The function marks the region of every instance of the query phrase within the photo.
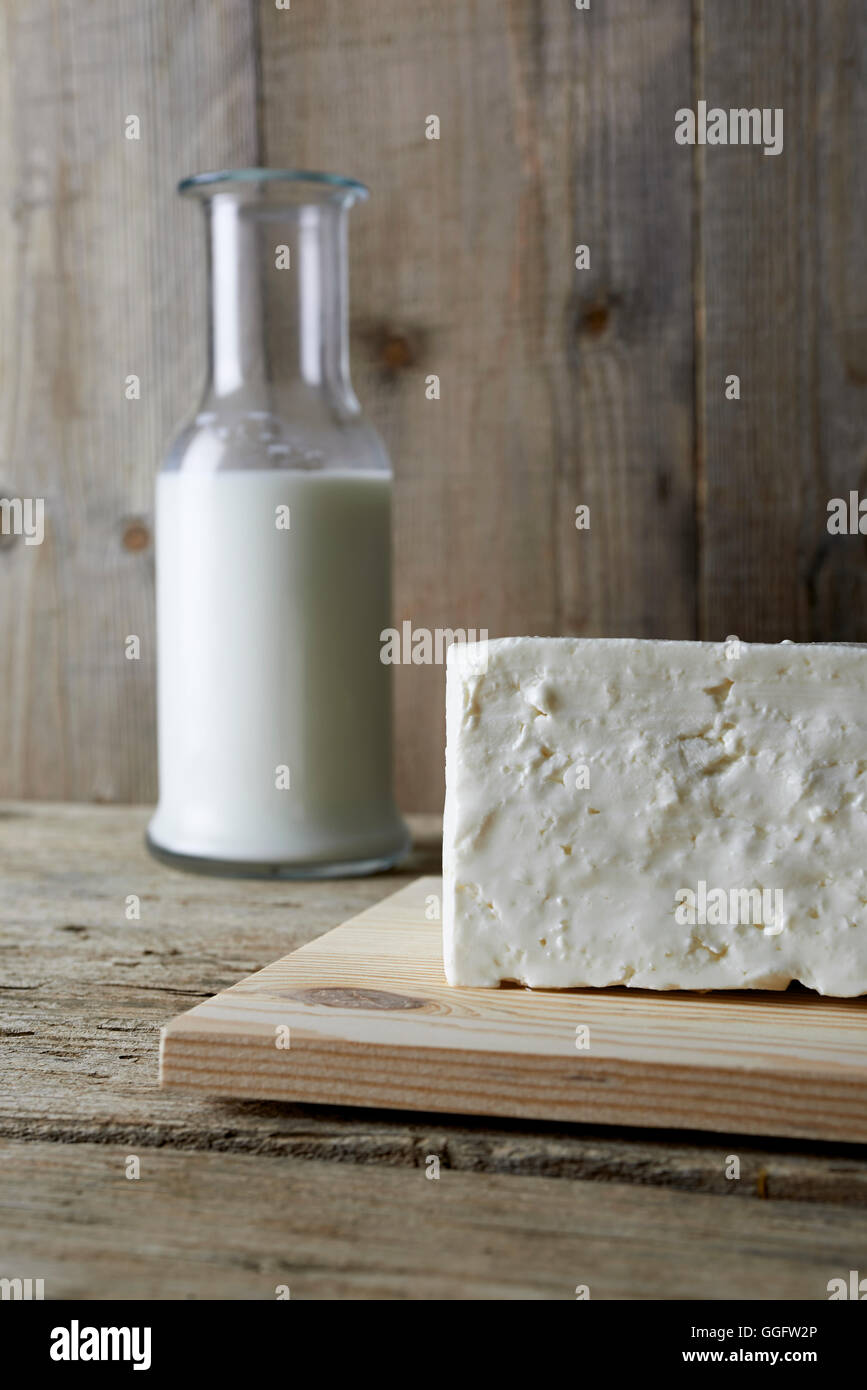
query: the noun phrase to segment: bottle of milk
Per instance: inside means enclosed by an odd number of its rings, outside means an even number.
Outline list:
[[[380,635],[390,622],[390,466],[383,442],[361,414],[348,372],[346,220],[349,206],[368,195],[364,185],[331,175],[251,169],[189,177],[179,189],[200,202],[206,221],[210,294],[210,370],[201,409],[172,445],[157,486],[156,527],[158,651],[159,803],[147,836],[154,853],[186,867],[241,874],[323,877],[371,872],[394,864],[408,849],[408,832],[393,799],[389,668],[380,661]]]

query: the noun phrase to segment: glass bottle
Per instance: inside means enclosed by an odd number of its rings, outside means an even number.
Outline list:
[[[192,176],[178,190],[198,200],[205,214],[208,249],[210,354],[208,380],[199,412],[173,442],[158,480],[156,518],[158,653],[159,803],[149,827],[148,844],[158,856],[194,869],[258,876],[325,877],[373,872],[390,866],[405,854],[410,838],[392,797],[390,669],[380,661],[380,633],[390,624],[390,466],[383,442],[363,416],[348,375],[347,212],[368,190],[353,180],[321,173],[248,169]]]

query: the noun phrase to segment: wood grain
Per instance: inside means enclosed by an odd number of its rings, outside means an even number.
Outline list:
[[[0,548],[0,795],[114,801],[148,799],[156,795],[155,760],[152,494],[162,452],[179,420],[194,407],[204,374],[206,313],[201,227],[175,194],[176,180],[195,169],[256,161],[253,25],[250,6],[233,0],[190,6],[159,0],[98,0],[84,7],[69,0],[34,0],[4,8],[0,82],[5,108],[0,153],[4,197],[0,215],[0,496],[43,497],[46,505],[46,540],[31,548],[19,540]],[[126,660],[124,641],[131,633],[141,638],[141,660]],[[124,138],[129,115],[140,117],[140,140]],[[128,375],[140,377],[140,400],[125,398]]]
[[[863,222],[867,185],[852,163],[864,120],[864,68],[867,61],[867,22],[859,5],[735,0],[731,5],[701,5],[701,95],[721,106],[784,108],[784,152],[767,158],[756,146],[698,149],[702,338],[700,381],[703,428],[702,636],[715,640],[731,632],[749,640],[864,640],[866,579],[864,538],[829,536],[827,502],[867,484],[867,339],[864,328],[867,279],[863,241],[853,228]],[[725,400],[724,385],[729,372],[741,376],[741,401]]]
[[[867,188],[858,160],[864,118],[867,17],[855,0],[610,1],[585,12],[555,0],[532,5],[406,6],[395,0],[330,0],[280,11],[270,0],[221,0],[191,7],[146,0],[35,0],[3,12],[0,52],[0,172],[8,192],[0,216],[0,495],[45,496],[49,531],[42,548],[0,539],[0,795],[119,801],[155,796],[151,504],[154,474],[172,430],[194,404],[203,368],[205,304],[199,229],[172,189],[190,169],[263,161],[345,168],[371,183],[373,200],[352,215],[352,327],[355,382],[370,417],[388,439],[396,471],[396,618],[423,627],[485,627],[494,635],[518,632],[860,640],[866,636],[867,556],[863,537],[827,535],[827,499],[867,488],[864,216]],[[438,808],[442,799],[443,669],[422,666],[397,669],[397,782],[403,806]],[[673,140],[673,111],[697,101],[784,106],[786,143],[778,159],[751,148],[679,148]],[[126,661],[122,643],[133,632],[143,640],[141,661]],[[741,401],[725,401],[724,377],[741,375]],[[574,507],[591,506],[591,531],[575,531]],[[122,138],[128,114],[142,120],[140,141]],[[124,399],[128,374],[141,376],[141,400]],[[590,245],[590,270],[574,269],[577,244]],[[441,377],[441,401],[424,398],[429,373]],[[440,115],[441,139],[424,139],[427,115]]]
[[[669,91],[689,91],[690,7],[679,0],[616,0],[585,14],[555,0],[539,4],[411,7],[394,0],[361,6],[328,2],[290,12],[262,6],[263,147],[269,163],[343,168],[369,182],[374,196],[352,222],[354,374],[361,399],[391,446],[396,474],[396,617],[422,628],[485,627],[492,636],[525,633],[690,636],[695,628],[694,480],[692,447],[691,164],[673,142]],[[442,805],[445,684],[441,667],[400,667],[396,672],[399,799],[427,810]],[[575,246],[590,244],[591,270],[575,270]],[[575,530],[575,507],[591,506],[590,532]],[[441,401],[424,398],[428,372],[441,379]],[[425,118],[440,116],[440,140],[425,139]]]
[[[780,5],[737,1],[731,6],[702,5],[702,92],[712,106],[784,108],[784,150],[779,156],[766,156],[757,145],[695,148],[700,184],[700,248],[705,328],[703,367],[705,519],[703,555],[703,634],[717,639],[731,633],[756,641],[799,640],[808,628],[807,590],[800,560],[810,511],[817,438],[815,382],[815,213],[808,210],[814,198],[814,6],[809,2]],[[733,372],[741,378],[741,400],[725,399],[726,377]],[[813,517],[824,528],[825,515]]]
[[[188,1154],[159,1150],[140,1152],[141,1177],[130,1181],[124,1173],[131,1146],[4,1143],[0,1143],[0,1277],[43,1277],[46,1298],[197,1299],[275,1299],[277,1285],[288,1285],[292,1299],[574,1299],[576,1284],[589,1285],[591,1299],[827,1299],[827,1281],[859,1266],[867,1237],[867,1214],[807,1204],[728,1203],[706,1196],[573,1181],[443,1172],[438,1180],[427,1180],[424,1169],[391,1171],[233,1154]]]
[[[815,362],[818,426],[816,479],[807,526],[807,548],[802,564],[805,569],[812,635],[862,641],[866,639],[867,575],[865,540],[861,535],[832,537],[827,534],[825,509],[831,497],[847,497],[852,489],[867,497],[867,241],[862,233],[867,220],[867,181],[857,158],[867,120],[867,9],[853,0],[821,7],[815,28],[816,96],[815,196],[810,209],[816,221],[816,275]]]
[[[443,979],[440,922],[426,920],[427,905],[441,902],[441,879],[420,878],[317,940],[171,1021],[161,1034],[160,1083],[230,1096],[375,1106],[576,1122],[723,1130],[867,1143],[867,1000],[829,1000],[803,992],[693,995],[612,989],[575,991],[452,989]],[[589,1029],[589,1048],[576,1050],[576,1031]],[[292,1042],[278,1037],[288,1027]]]
[[[415,1168],[434,1152],[445,1169],[668,1187],[738,1200],[811,1201],[867,1207],[867,1158],[863,1149],[762,1139],[428,1115],[271,1102],[234,1101],[157,1087],[159,1028],[175,1014],[321,934],[408,879],[400,875],[328,884],[276,884],[211,880],[168,870],[148,856],[142,844],[147,813],[136,809],[0,804],[0,1019],[4,1080],[0,1093],[0,1136],[35,1143],[132,1145],[135,1150],[180,1149]],[[436,870],[441,826],[433,819],[413,823],[418,848],[408,871],[417,874]],[[141,899],[141,921],[125,920],[125,899],[133,892]],[[728,1156],[741,1160],[740,1181],[726,1178]]]

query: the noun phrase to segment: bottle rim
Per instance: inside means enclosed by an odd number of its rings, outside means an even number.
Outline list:
[[[235,187],[241,188],[257,183],[271,186],[285,184],[295,189],[304,184],[309,185],[321,195],[337,195],[340,201],[346,203],[366,200],[369,196],[368,186],[347,176],[317,170],[283,169],[260,167],[246,167],[238,169],[208,171],[187,176],[178,183],[177,192],[182,195],[208,196],[223,190],[228,191]]]

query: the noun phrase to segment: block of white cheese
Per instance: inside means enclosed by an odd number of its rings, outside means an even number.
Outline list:
[[[444,831],[444,965],[450,985],[491,986],[509,980],[540,988],[625,985],[649,990],[783,989],[794,980],[830,996],[867,994],[867,649],[858,646],[679,642],[620,639],[512,638],[450,647],[447,663],[447,784]]]

